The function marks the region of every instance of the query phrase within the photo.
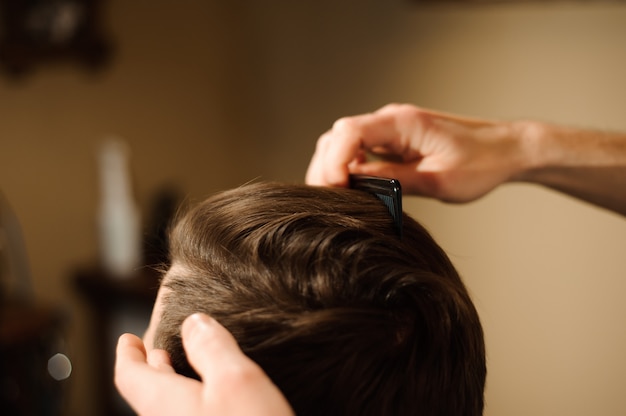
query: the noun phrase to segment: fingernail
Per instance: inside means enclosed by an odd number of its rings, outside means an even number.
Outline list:
[[[213,321],[214,320],[205,314],[199,313],[194,313],[185,319],[182,329],[183,335],[188,337],[192,337],[195,332],[207,330]]]
[[[126,346],[131,344],[130,338],[129,334],[125,333],[121,335],[120,335],[118,339],[118,346]]]

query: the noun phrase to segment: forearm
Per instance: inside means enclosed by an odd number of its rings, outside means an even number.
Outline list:
[[[540,184],[626,216],[626,134],[609,132],[576,129],[534,122],[519,122],[517,130],[520,135],[521,146],[525,156],[525,162],[518,173],[511,180]]]

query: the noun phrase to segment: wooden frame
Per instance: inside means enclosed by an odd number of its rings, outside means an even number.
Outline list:
[[[14,76],[22,75],[32,70],[35,66],[55,61],[69,61],[81,64],[90,69],[98,69],[108,62],[111,50],[110,44],[101,33],[101,13],[102,0],[0,0],[0,64],[5,72]]]

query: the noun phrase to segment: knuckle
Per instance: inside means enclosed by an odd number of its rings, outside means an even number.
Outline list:
[[[392,103],[385,106],[381,111],[391,114],[400,124],[407,127],[426,126],[430,124],[431,118],[428,112],[421,108],[411,104],[406,104]]]
[[[327,132],[322,135],[319,138],[316,145],[316,149],[318,150],[322,150],[326,149],[332,140],[332,134],[329,132]]]
[[[410,105],[403,105],[398,111],[402,117],[410,120],[423,121],[427,119],[427,113],[423,110],[421,108]]]
[[[404,104],[393,102],[394,103],[389,103],[384,106],[380,109],[380,111],[387,112],[394,112],[399,110]]]
[[[384,106],[381,110],[382,111],[398,113],[412,112],[413,111],[419,110],[419,108],[412,104],[404,103],[397,103],[393,102],[395,103],[390,103]]]
[[[344,133],[345,132],[353,132],[358,130],[358,126],[354,117],[342,117],[334,122],[333,125],[332,130],[338,132]]]

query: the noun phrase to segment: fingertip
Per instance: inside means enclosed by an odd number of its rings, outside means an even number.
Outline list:
[[[322,154],[316,152],[313,156],[310,163],[305,176],[305,182],[311,186],[321,186],[342,187],[347,186],[347,175],[348,175],[346,163],[342,162],[338,163],[334,160],[337,158],[326,153]]]
[[[194,313],[185,319],[182,325],[181,332],[185,349],[194,349],[195,346],[200,344],[205,343],[219,335],[220,326],[215,319],[203,313]]]
[[[194,313],[186,318],[183,323],[182,328],[183,335],[190,335],[194,331],[207,329],[215,320],[209,316],[203,313]]]
[[[329,170],[326,175],[326,185],[332,187],[339,187],[343,188],[348,187],[349,183],[349,170],[346,165],[343,169]]]
[[[118,339],[117,347],[118,349],[127,347],[131,347],[138,348],[144,351],[144,347],[143,343],[139,337],[133,334],[129,333],[123,333]]]
[[[310,186],[318,186],[322,185],[319,176],[320,176],[318,172],[316,170],[315,163],[315,159],[313,159],[306,173],[305,178],[305,183]]]
[[[131,363],[142,362],[146,362],[146,350],[140,338],[132,334],[123,334],[118,338],[118,342],[116,350],[116,362],[115,364],[116,368],[130,365]]]
[[[114,380],[120,391],[125,391],[132,383],[134,370],[138,364],[146,363],[145,349],[140,338],[135,335],[128,333],[123,333],[118,339],[114,369]]]
[[[226,361],[234,359],[238,360],[240,355],[243,355],[235,339],[231,333],[217,321],[207,315],[199,313],[188,316],[183,323],[182,334],[183,345],[190,363],[198,373],[203,377],[215,366],[215,361]]]
[[[117,345],[118,347],[127,345],[131,342],[132,334],[127,333],[123,333],[123,334],[119,336]]]

